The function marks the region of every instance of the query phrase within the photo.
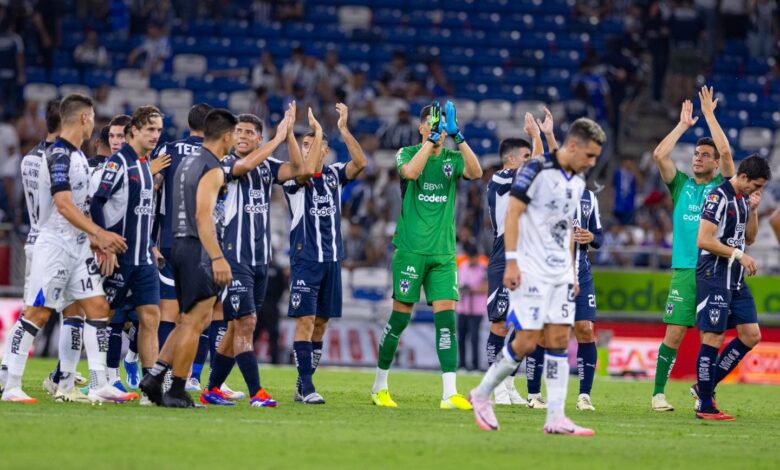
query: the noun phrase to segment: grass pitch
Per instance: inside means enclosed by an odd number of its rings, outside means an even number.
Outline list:
[[[393,410],[376,408],[370,403],[369,392],[373,379],[373,372],[322,368],[315,376],[315,382],[328,403],[323,406],[305,406],[291,401],[297,372],[292,368],[261,367],[262,382],[279,402],[277,409],[251,409],[245,400],[235,407],[180,410],[141,407],[135,404],[97,406],[53,403],[42,389],[41,382],[54,364],[53,360],[30,360],[24,389],[41,401],[37,406],[0,403],[0,469],[82,469],[309,468],[541,468],[778,468],[780,424],[777,387],[746,385],[724,385],[718,388],[718,401],[725,412],[737,415],[734,422],[703,422],[694,418],[687,382],[670,383],[666,396],[678,409],[668,414],[649,411],[651,383],[618,381],[596,378],[593,397],[596,413],[575,412],[577,378],[571,377],[567,413],[578,423],[595,428],[597,434],[593,439],[543,435],[544,411],[515,407],[496,407],[502,430],[488,433],[475,426],[472,413],[438,410],[441,386],[439,374],[394,372],[390,377],[391,391],[400,408]],[[459,390],[465,394],[480,381],[481,375],[459,375]],[[236,390],[244,389],[240,374],[236,370],[227,382]],[[525,382],[518,379],[518,388],[524,390]]]

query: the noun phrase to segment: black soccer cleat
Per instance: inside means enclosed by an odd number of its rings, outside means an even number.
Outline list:
[[[163,396],[162,385],[155,376],[148,374],[143,377],[139,384],[139,388],[148,398],[151,402],[158,406],[162,406],[162,400]]]
[[[185,392],[181,394],[175,394],[170,392],[163,393],[161,406],[165,407],[176,408],[195,408],[195,404],[189,394]]]

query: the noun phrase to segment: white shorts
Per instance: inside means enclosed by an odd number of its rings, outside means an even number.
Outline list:
[[[103,288],[103,279],[87,241],[67,249],[60,243],[50,241],[43,237],[39,236],[34,246],[29,276],[26,283],[25,296],[25,305],[37,307],[45,307],[60,311],[75,301],[92,297],[105,295]]]
[[[23,295],[23,299],[25,299],[25,306],[27,306],[26,301],[27,295],[28,295],[30,275],[32,264],[33,249],[34,245],[30,244],[25,244],[24,248],[25,256],[25,271],[24,278]]]
[[[561,283],[552,283],[548,281],[542,281],[524,273],[522,276],[520,288],[510,291],[510,309],[507,315],[507,323],[512,323],[517,330],[542,330],[546,324],[573,325],[575,320],[575,309],[573,284],[567,282]]]

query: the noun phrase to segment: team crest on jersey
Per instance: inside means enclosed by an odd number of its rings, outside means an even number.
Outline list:
[[[401,293],[405,294],[409,291],[410,287],[410,282],[406,279],[402,279],[399,283],[399,288],[401,292]]]
[[[301,297],[300,293],[296,292],[291,294],[291,304],[293,308],[293,309],[297,309],[300,305],[301,301]]]
[[[551,236],[560,247],[564,249],[564,241],[569,228],[567,222],[564,220],[559,220],[551,229]]]
[[[445,163],[442,167],[443,172],[447,178],[451,178],[453,174],[453,167],[451,163]]]
[[[508,303],[507,301],[502,299],[497,302],[497,305],[498,313],[502,315],[507,311],[508,307]]]
[[[712,325],[716,325],[717,324],[720,317],[720,310],[718,309],[710,309],[709,312],[709,318]]]
[[[239,295],[231,295],[230,300],[231,305],[234,311],[234,312],[238,312],[240,305],[240,299]]]
[[[263,166],[259,168],[259,172],[262,180],[265,185],[266,185],[270,184],[271,176],[270,171],[267,167]]]
[[[667,316],[671,316],[673,312],[674,308],[674,304],[672,303],[667,303],[666,308],[666,314]]]
[[[329,173],[325,175],[325,182],[327,186],[334,188],[337,186],[337,181],[336,177],[332,174]]]
[[[581,211],[584,217],[587,218],[589,217],[591,210],[591,204],[592,203],[583,201],[582,203],[581,201]]]

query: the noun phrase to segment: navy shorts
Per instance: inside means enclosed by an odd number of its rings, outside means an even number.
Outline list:
[[[758,323],[756,304],[749,288],[745,283],[739,290],[727,289],[725,279],[715,283],[703,279],[697,276],[697,315],[696,322],[698,330],[705,332],[722,333],[741,324]]]
[[[505,268],[505,264],[497,264],[494,266],[489,266],[487,271],[488,289],[487,311],[489,320],[493,322],[505,321],[509,307],[509,290],[503,284],[503,277]]]
[[[294,260],[291,264],[291,283],[288,317],[299,317],[312,315],[328,318],[341,318],[342,301],[341,262],[320,262],[304,260]]]
[[[172,268],[172,262],[171,249],[167,248],[161,248],[160,252],[165,261],[163,268],[159,270],[160,290],[160,298],[164,300],[177,300],[174,279]]]
[[[137,312],[133,309],[124,307],[121,309],[115,310],[111,318],[110,323],[124,323],[130,321],[136,323],[139,321],[137,316]]]
[[[580,290],[578,295],[575,299],[575,321],[589,321],[594,322],[596,319],[596,302],[594,282],[592,277],[588,280],[584,280],[579,284]]]
[[[145,305],[160,305],[158,269],[153,265],[134,266],[130,265],[120,265],[113,274],[105,279],[103,284],[107,299],[112,309],[117,310],[130,309]]]
[[[222,290],[213,280],[211,261],[201,243],[197,238],[175,238],[171,260],[177,298],[181,312],[188,313],[199,302],[219,295]]]
[[[224,318],[229,321],[260,312],[265,298],[268,282],[268,265],[262,265],[252,266],[248,264],[241,264],[230,261],[233,278],[229,286],[224,291],[222,297]]]

